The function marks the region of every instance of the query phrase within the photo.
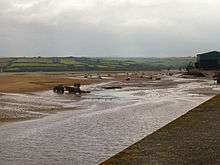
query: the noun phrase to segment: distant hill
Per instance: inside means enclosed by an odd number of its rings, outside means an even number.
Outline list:
[[[152,70],[175,69],[184,68],[191,62],[195,62],[195,57],[188,57],[156,58],[98,58],[76,57],[53,57],[49,58],[39,57],[29,58],[21,57],[19,58],[0,58],[0,68],[5,72],[32,72],[43,71],[47,72],[54,71],[129,71],[148,70]]]

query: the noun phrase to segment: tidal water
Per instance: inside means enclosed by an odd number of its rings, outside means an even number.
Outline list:
[[[187,90],[195,89],[202,86],[208,86],[210,82],[188,82],[173,87],[167,88],[135,87],[126,87],[122,89],[112,90],[104,90],[96,86],[87,86],[87,89],[93,90],[91,94],[80,97],[65,95],[57,95],[50,91],[40,92],[29,94],[5,94],[0,97],[11,98],[15,100],[13,105],[9,104],[12,109],[17,110],[15,104],[21,100],[25,102],[25,106],[20,105],[20,107],[28,109],[32,106],[45,106],[45,109],[53,107],[53,104],[57,106],[61,106],[69,109],[65,111],[60,111],[53,114],[49,112],[43,112],[48,115],[42,118],[5,124],[0,126],[0,165],[36,165],[40,164],[51,165],[62,165],[66,164],[83,165],[93,165],[98,164],[124,149],[184,114],[191,109],[203,102],[212,97],[199,94],[190,94]]]

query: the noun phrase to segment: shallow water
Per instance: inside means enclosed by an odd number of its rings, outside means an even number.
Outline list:
[[[12,95],[7,94],[0,97],[6,99],[12,98],[28,110],[28,105],[39,106],[46,106],[43,108],[50,108],[54,106],[68,108],[68,111],[64,111],[38,119],[13,123],[7,124],[0,126],[0,164],[26,165],[43,164],[51,165],[58,164],[91,165],[98,164],[158,129],[182,115],[194,107],[205,101],[212,96],[208,96],[188,93],[187,90],[202,87],[210,86],[210,82],[190,82],[184,83],[172,88],[158,89],[146,87],[136,88],[132,87],[128,87],[118,90],[103,90],[99,87],[104,84],[94,86],[88,86],[85,88],[93,90],[91,94],[80,97],[76,97],[68,95],[56,95],[51,91],[41,92],[30,94],[16,94]],[[22,105],[25,101],[26,105]]]

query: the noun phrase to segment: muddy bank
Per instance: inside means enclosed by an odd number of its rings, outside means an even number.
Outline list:
[[[0,92],[11,93],[19,93],[30,92],[43,91],[52,89],[55,85],[59,84],[72,85],[75,83],[79,83],[83,85],[86,85],[99,82],[102,80],[96,79],[81,79],[77,78],[78,74],[68,73],[19,73],[15,73],[13,74],[0,74]]]
[[[138,164],[147,165],[159,165],[182,164],[191,164],[195,165],[204,164],[208,165],[209,164],[215,165],[220,164],[220,119],[219,121],[220,115],[220,103],[220,95],[219,95],[206,102],[197,107],[181,117],[162,128],[119,153],[105,162],[101,163],[101,165],[134,165]]]

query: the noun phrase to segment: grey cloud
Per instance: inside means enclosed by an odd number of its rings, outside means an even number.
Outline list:
[[[150,0],[141,0],[137,1],[133,0],[107,0],[103,1],[97,0],[62,0],[0,0],[0,56],[34,56],[38,55],[47,56],[64,56],[68,55],[85,56],[140,56],[145,57],[160,56],[183,56],[194,55],[195,53],[219,49],[219,34],[220,22],[218,18],[220,13],[218,9],[220,2],[216,0],[211,1],[207,0],[180,0],[176,1],[172,0],[160,0],[156,1]]]

